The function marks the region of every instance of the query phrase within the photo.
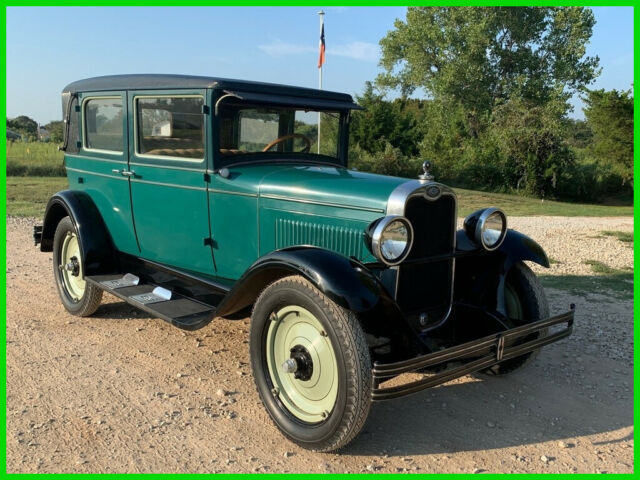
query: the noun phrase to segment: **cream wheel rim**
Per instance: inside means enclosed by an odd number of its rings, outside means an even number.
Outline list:
[[[335,406],[338,390],[338,370],[335,352],[330,340],[322,324],[307,310],[298,306],[288,306],[272,313],[266,337],[266,353],[268,370],[273,387],[272,394],[280,400],[291,414],[302,421],[310,423],[318,423],[326,420]]]
[[[79,244],[76,233],[71,232],[67,232],[63,242],[60,256],[61,262],[59,266],[64,286],[68,294],[74,302],[78,302],[84,294],[86,283],[83,277],[83,270]]]

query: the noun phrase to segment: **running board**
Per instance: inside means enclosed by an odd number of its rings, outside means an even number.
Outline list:
[[[118,274],[86,276],[85,280],[101,289],[110,293],[132,305],[154,316],[162,319],[182,329],[193,330],[203,327],[214,318],[216,307],[176,293],[165,287],[152,283],[145,282],[136,275],[129,274]]]

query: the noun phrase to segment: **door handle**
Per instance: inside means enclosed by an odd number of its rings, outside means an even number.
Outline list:
[[[130,177],[135,176],[135,172],[133,171],[122,169],[123,170],[116,169],[112,169],[112,172],[126,177]]]

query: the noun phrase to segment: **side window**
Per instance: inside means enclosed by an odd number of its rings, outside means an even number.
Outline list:
[[[84,117],[84,149],[104,150],[115,152],[123,152],[123,110],[122,99],[118,97],[109,98],[101,98],[89,99],[84,102],[83,119]]]
[[[138,154],[154,156],[183,158],[188,159],[204,159],[204,120],[202,109],[204,101],[203,97],[177,97],[146,97],[136,99],[136,107],[137,117],[136,121],[137,149]]]

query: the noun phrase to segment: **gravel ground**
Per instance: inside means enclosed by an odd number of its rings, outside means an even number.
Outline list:
[[[142,313],[108,295],[95,317],[78,318],[68,315],[59,302],[51,273],[51,254],[41,253],[31,245],[33,219],[7,218],[7,472],[574,472],[633,472],[633,300],[622,300],[605,291],[571,295],[561,290],[547,290],[553,312],[563,310],[573,301],[578,308],[574,335],[546,348],[530,367],[504,378],[464,377],[440,387],[391,402],[374,404],[365,429],[352,445],[339,454],[318,454],[304,451],[282,437],[270,421],[255,392],[250,374],[247,343],[248,319],[237,321],[217,319],[202,330],[187,333]],[[615,268],[633,268],[633,252],[629,246],[612,237],[599,238],[602,230],[633,231],[632,218],[521,217],[511,219],[511,226],[535,237],[558,263],[543,273],[555,275],[592,275],[584,260],[597,260]]]

